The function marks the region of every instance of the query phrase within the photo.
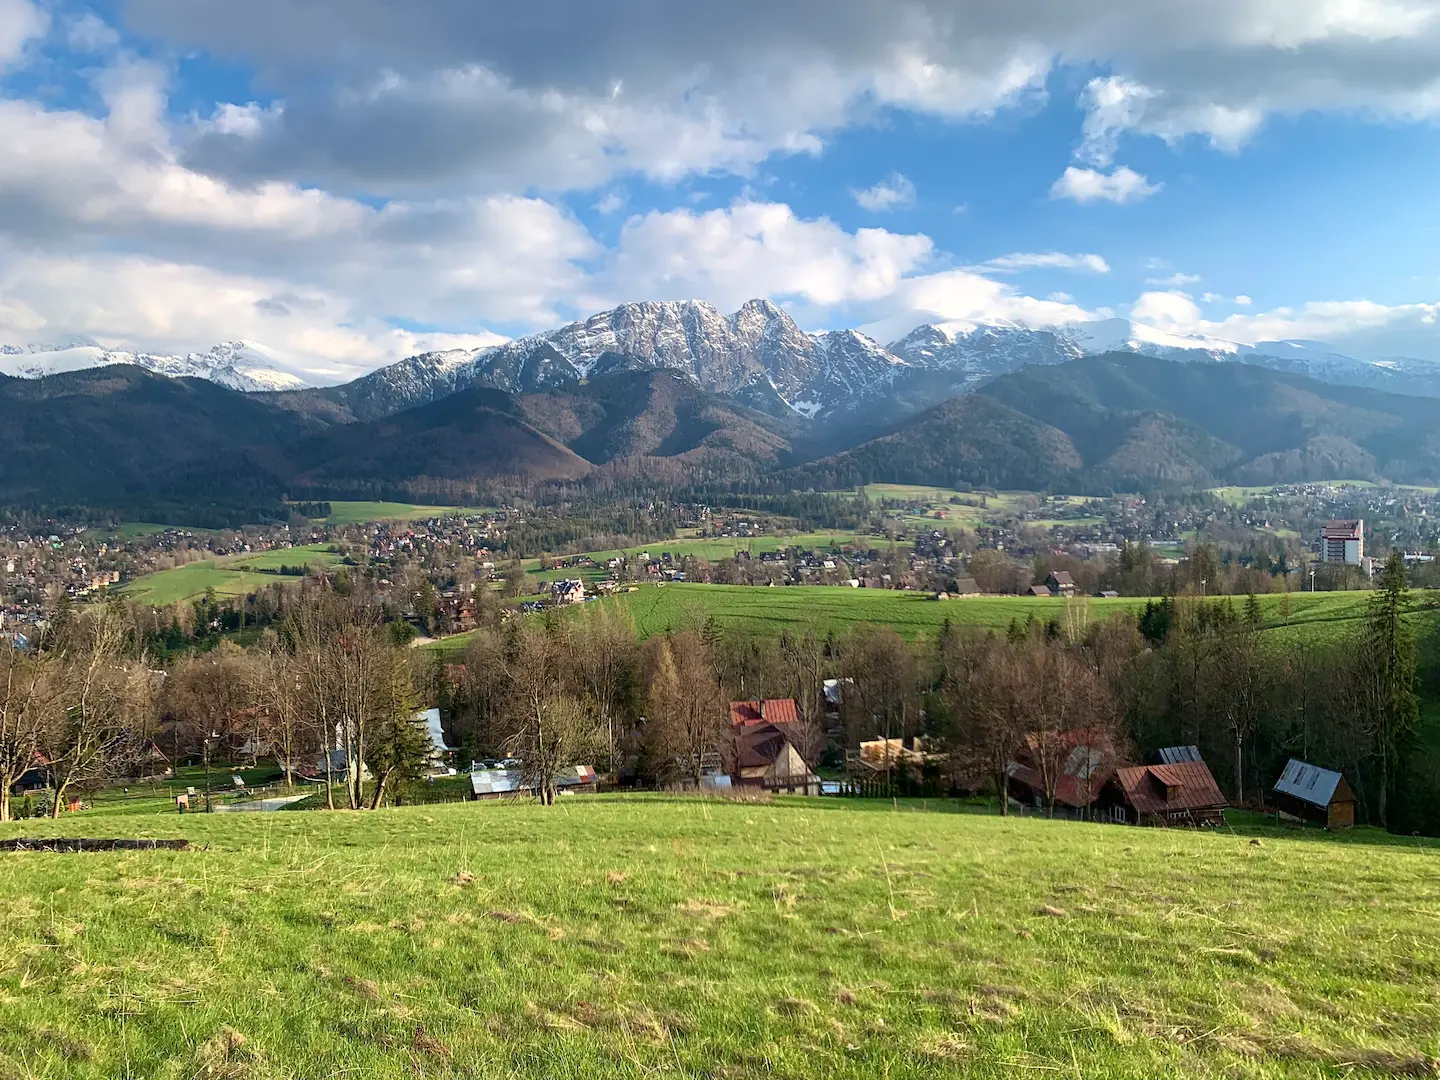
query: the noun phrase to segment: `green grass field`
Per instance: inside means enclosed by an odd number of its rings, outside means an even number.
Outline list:
[[[1332,838],[1322,834],[1165,831],[953,812],[954,804],[802,799],[750,805],[649,796],[573,797],[548,810],[528,803],[450,804],[360,814],[319,812],[241,815],[83,813],[65,821],[0,825],[0,835],[186,836],[192,852],[0,855],[0,1076],[79,1079],[274,1080],[299,1077],[430,1078],[760,1077],[909,1078],[1305,1078],[1433,1075],[1440,1049],[1440,882],[1435,844],[1358,831]]]
[[[954,626],[973,626],[1002,631],[1013,621],[1066,619],[1066,602],[1060,599],[1011,596],[968,597],[939,602],[922,593],[823,586],[752,587],[680,583],[661,586],[649,585],[598,602],[627,613],[643,636],[702,625],[710,617],[723,629],[774,635],[783,629],[813,626],[820,632],[842,632],[861,624],[889,625],[910,641],[924,635],[932,639],[948,618]],[[1291,613],[1287,623],[1282,613],[1281,595],[1260,596],[1264,627],[1280,641],[1283,634],[1304,634],[1310,639],[1347,632],[1365,612],[1368,592],[1323,593],[1290,595]],[[1084,602],[1085,619],[1100,620],[1118,612],[1143,610],[1146,598],[1087,598]],[[466,645],[470,635],[463,634],[438,640],[424,647],[449,651]],[[1241,608],[1246,598],[1234,597],[1233,602]],[[1433,621],[1433,612],[1414,616]]]
[[[389,521],[402,521],[467,514],[485,513],[484,509],[447,506],[429,506],[389,502],[359,501],[330,501],[331,513],[325,520],[328,524],[339,525]]]
[[[1243,506],[1254,498],[1268,495],[1276,485],[1263,485],[1261,486],[1228,486],[1209,489],[1209,493],[1232,505]],[[1356,480],[1332,480],[1330,481],[1314,481],[1318,485],[1328,485],[1340,487],[1369,488],[1382,486],[1370,481]],[[1411,485],[1393,485],[1397,491],[1408,491],[1429,494],[1440,492],[1440,488]]]
[[[327,545],[318,544],[201,561],[139,577],[123,587],[119,595],[158,607],[186,601],[202,595],[212,587],[220,597],[242,596],[277,581],[275,574],[256,571],[275,570],[284,565],[311,565],[317,561],[331,567],[342,561],[339,555],[326,550]]]
[[[585,553],[600,563],[621,555],[634,556],[647,552],[655,559],[668,552],[674,559],[695,557],[714,562],[733,557],[739,552],[747,552],[753,555],[794,547],[810,549],[836,550],[850,547],[867,550],[888,548],[891,541],[864,533],[837,531],[819,531],[793,534],[774,534],[748,538],[699,538],[689,537],[651,542],[622,549],[599,550]],[[539,572],[540,558],[533,558],[522,561],[526,571]],[[567,571],[543,572],[547,578],[567,576]],[[908,549],[908,542],[896,541],[897,549]]]
[[[200,535],[211,535],[215,530],[185,526],[176,526],[145,522],[123,522],[112,528],[94,528],[85,530],[82,536],[90,541],[113,539],[136,539],[152,536],[173,529]]]

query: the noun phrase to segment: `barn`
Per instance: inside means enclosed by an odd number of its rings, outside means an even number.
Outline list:
[[[1357,798],[1342,774],[1291,758],[1273,788],[1272,801],[1281,812],[1303,820],[1322,824],[1328,829],[1349,828],[1355,826]]]

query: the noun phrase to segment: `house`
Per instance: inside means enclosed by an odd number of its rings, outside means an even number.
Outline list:
[[[564,579],[551,582],[551,595],[553,603],[558,606],[570,605],[583,603],[586,599],[584,582],[580,579]]]
[[[1016,756],[1007,768],[1012,798],[1021,803],[1028,801],[1037,808],[1045,806],[1047,787],[1053,788],[1056,811],[1085,816],[1113,775],[1120,760],[1110,735],[1102,730],[1089,728],[1054,732],[1039,732],[1026,735]]]
[[[981,595],[981,590],[976,581],[971,577],[960,577],[955,580],[954,587],[951,591],[951,595],[957,597],[968,597]]]
[[[1048,576],[1045,583],[1046,590],[1052,596],[1069,597],[1075,595],[1076,586],[1072,576],[1068,571],[1052,571]]]
[[[1120,767],[1102,788],[1096,802],[1097,816],[1105,820],[1129,824],[1208,826],[1223,825],[1226,802],[1205,761],[1196,759],[1173,763]]]
[[[527,780],[522,770],[516,769],[473,770],[470,775],[472,801],[510,797],[529,797],[535,795],[536,785],[532,779]],[[593,767],[584,764],[563,769],[555,780],[558,791],[565,794],[582,793],[595,793],[598,789],[598,775]]]
[[[1039,597],[1049,598],[1053,595],[1045,585],[1031,585],[1028,590],[1028,595]]]
[[[446,744],[439,708],[430,708],[416,713],[416,719],[424,722],[428,732],[431,749],[427,764],[432,771],[444,772],[446,768],[445,763],[445,755],[453,753],[454,748]],[[453,773],[454,769],[448,770]]]
[[[1332,520],[1322,527],[1318,551],[1321,561],[1360,566],[1364,561],[1363,519],[1349,520]]]
[[[820,794],[820,782],[792,739],[793,728],[799,721],[797,704],[792,698],[730,702],[730,715],[735,745],[733,783],[737,786],[758,786],[770,791],[792,794]]]
[[[798,718],[798,709],[794,699],[770,699],[762,701],[757,700],[730,702],[730,714],[732,726],[737,728],[756,726],[766,723],[780,725],[797,722]]]
[[[911,766],[922,767],[929,758],[922,738],[912,739],[912,747],[906,748],[904,738],[880,738],[859,742],[858,763],[877,771],[885,771],[898,766]]]
[[[735,733],[736,751],[733,784],[737,786],[757,786],[776,793],[820,795],[820,778],[815,775],[792,741],[785,727],[771,723],[738,727]]]
[[[1319,823],[1332,830],[1353,827],[1356,821],[1356,796],[1341,773],[1324,769],[1296,759],[1290,759],[1273,789],[1273,801],[1281,813],[1303,820]]]

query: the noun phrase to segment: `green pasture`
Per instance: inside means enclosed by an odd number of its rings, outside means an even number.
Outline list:
[[[388,521],[403,521],[485,513],[484,509],[448,506],[435,506],[377,501],[332,501],[330,516],[324,519],[326,523],[334,525],[357,524]]]
[[[1433,1076],[1440,1053],[1440,848],[1363,829],[1337,836],[1258,825],[1212,831],[1141,829],[957,811],[955,804],[796,798],[756,804],[651,796],[570,796],[548,809],[525,802],[465,803],[378,811],[214,815],[100,811],[0,826],[0,834],[187,837],[192,851],[0,855],[0,1076],[76,1080],[286,1080],[303,1077],[428,1078],[977,1078],[1055,1077],[1094,1080]]]
[[[341,556],[327,550],[328,545],[317,544],[194,562],[187,565],[142,576],[126,584],[120,591],[121,596],[159,607],[182,602],[203,595],[207,589],[214,589],[217,596],[229,597],[243,596],[278,581],[276,574],[258,572],[265,570],[276,570],[283,565],[312,565],[317,562],[331,567],[341,562]]]
[[[602,565],[609,559],[620,556],[634,557],[646,552],[654,559],[668,553],[675,561],[687,557],[701,558],[713,563],[744,552],[753,555],[795,547],[813,550],[838,551],[848,548],[864,550],[886,550],[891,543],[887,538],[840,530],[788,534],[770,534],[756,537],[688,538],[661,540],[620,549],[599,550],[585,553]],[[540,558],[530,558],[521,563],[528,572],[539,572]],[[543,572],[548,576],[576,576],[573,568],[568,571]],[[897,548],[907,550],[911,546],[908,541],[895,541]]]
[[[940,602],[923,593],[896,590],[852,589],[840,586],[742,586],[672,583],[664,585],[643,585],[597,602],[629,616],[642,636],[702,626],[710,619],[723,629],[766,635],[809,627],[839,634],[861,624],[888,625],[910,641],[923,636],[932,639],[947,620],[956,627],[971,626],[1004,632],[1012,621],[1036,620],[1089,623],[1122,612],[1140,612],[1147,598],[1082,598],[1070,602],[1054,597],[1002,596],[963,597]],[[1297,634],[1310,641],[1347,633],[1365,613],[1369,592],[1320,593],[1290,594],[1288,618],[1284,612],[1284,597],[1275,594],[1259,596],[1264,630],[1278,644]],[[470,637],[463,634],[436,641],[424,647],[446,651],[463,647]],[[1417,612],[1413,618],[1434,624],[1434,612],[1428,609]],[[1244,597],[1230,597],[1230,601],[1243,613]]]

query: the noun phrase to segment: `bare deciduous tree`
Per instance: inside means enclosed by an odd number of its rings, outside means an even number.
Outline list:
[[[705,643],[691,632],[677,635],[652,639],[648,652],[646,668],[649,687],[645,735],[649,753],[662,775],[680,775],[689,779],[699,788],[707,766],[724,769],[730,759],[733,739],[724,702]]]

